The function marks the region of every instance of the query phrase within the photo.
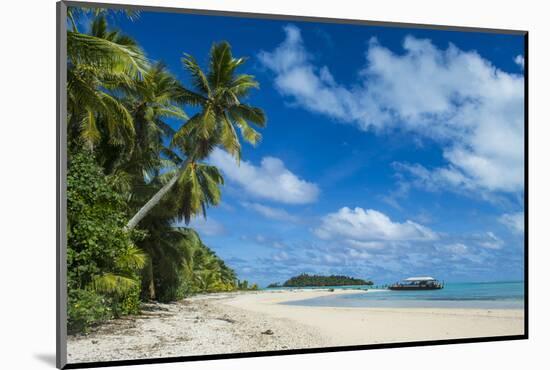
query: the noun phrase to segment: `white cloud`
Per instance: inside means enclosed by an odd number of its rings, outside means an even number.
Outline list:
[[[506,213],[502,215],[498,220],[509,228],[515,233],[520,234],[524,232],[524,212],[519,212],[515,213]]]
[[[223,224],[211,218],[210,217],[206,219],[202,217],[197,217],[192,219],[189,225],[187,226],[182,222],[174,222],[172,225],[175,227],[190,227],[196,229],[201,235],[214,236],[226,234],[226,230]]]
[[[359,72],[355,86],[343,86],[337,82],[326,66],[316,66],[312,57],[305,48],[299,29],[294,26],[285,26],[286,39],[272,52],[261,52],[258,59],[275,74],[275,86],[281,94],[292,98],[294,103],[310,111],[326,115],[342,122],[353,124],[362,130],[380,131],[395,128],[410,130],[439,141],[443,146],[443,155],[449,164],[435,170],[439,176],[447,176],[450,184],[470,186],[491,191],[515,192],[523,190],[523,143],[524,127],[523,114],[524,96],[522,75],[502,72],[474,51],[464,51],[451,44],[445,49],[439,49],[429,40],[407,36],[403,42],[403,52],[398,55],[371,38],[366,54],[366,67]]]
[[[250,209],[254,211],[267,218],[282,221],[297,222],[298,218],[290,214],[283,209],[272,207],[267,206],[259,203],[255,203],[243,202],[242,204],[245,208]]]
[[[290,257],[289,256],[285,251],[282,251],[272,254],[272,258],[274,261],[281,262],[289,260]]]
[[[489,249],[499,249],[503,247],[504,242],[499,238],[492,232],[487,232],[482,240],[479,241],[479,246]]]
[[[429,169],[419,164],[396,163],[392,164],[396,170],[402,173],[408,173],[415,179],[414,184],[427,190],[432,191],[438,190],[442,188],[450,187],[459,188],[465,190],[473,190],[476,186],[474,182],[463,174],[457,169],[451,166],[447,168],[439,168]]]
[[[524,68],[524,57],[521,55],[517,55],[514,59],[514,61],[517,65],[521,67],[522,71]]]
[[[275,84],[276,88],[284,95],[294,97],[297,103],[312,111],[326,114],[339,119],[346,119],[348,112],[345,102],[349,100],[350,104],[353,103],[353,97],[350,91],[336,85],[333,77],[327,67],[317,68],[311,63],[311,57],[303,45],[300,31],[297,27],[290,25],[284,28],[286,35],[286,40],[272,52],[260,51],[259,58],[264,65],[276,73]]]
[[[467,253],[468,253],[468,247],[465,245],[461,243],[455,243],[453,244],[445,245],[441,247],[441,249],[452,254],[457,255],[463,255]]]
[[[347,252],[347,253],[350,257],[354,259],[365,260],[369,260],[373,259],[373,256],[367,252],[362,250],[350,249]]]
[[[248,161],[241,161],[240,165],[227,153],[219,149],[215,149],[209,158],[212,164],[221,169],[225,177],[239,184],[248,193],[255,197],[290,204],[303,204],[315,202],[320,192],[317,185],[299,178],[299,177],[287,169],[284,164],[280,159],[272,157],[264,157],[261,162],[260,166],[256,166]]]
[[[350,239],[347,239],[346,242],[349,245],[356,248],[363,249],[381,249],[385,247],[386,243],[378,241],[362,241]]]
[[[437,234],[428,228],[412,221],[408,220],[403,223],[394,222],[386,215],[378,211],[370,209],[365,210],[358,207],[354,209],[344,207],[335,213],[331,213],[323,217],[321,221],[321,225],[314,231],[317,236],[322,239],[339,239],[350,240],[358,242],[381,241],[411,241],[434,240],[438,238]]]

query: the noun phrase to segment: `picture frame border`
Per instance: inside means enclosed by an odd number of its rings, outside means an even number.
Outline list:
[[[418,23],[392,22],[339,18],[231,11],[125,4],[116,4],[100,2],[60,1],[56,3],[56,60],[56,129],[57,133],[56,152],[56,176],[57,180],[56,197],[56,226],[57,230],[56,269],[56,367],[60,369],[72,369],[197,361],[306,354],[412,347],[519,340],[529,339],[529,274],[528,219],[529,197],[528,174],[529,155],[528,144],[528,113],[529,34],[528,30],[521,30],[424,24]],[[502,34],[523,36],[524,40],[524,334],[515,335],[419,341],[298,349],[184,356],[123,360],[67,363],[67,241],[66,237],[67,221],[66,207],[67,203],[66,185],[67,167],[67,95],[66,83],[67,73],[67,52],[66,25],[67,7],[99,7],[113,9],[130,9],[143,11],[260,19],[357,25],[467,32],[476,32]]]

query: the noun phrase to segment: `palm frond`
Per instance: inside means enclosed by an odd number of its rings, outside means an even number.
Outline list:
[[[220,144],[226,151],[237,159],[237,161],[240,161],[241,152],[241,148],[239,140],[236,132],[231,122],[226,115],[224,115],[222,121],[220,129]]]
[[[103,69],[115,71],[122,71],[136,78],[141,78],[148,68],[149,64],[142,51],[134,46],[122,45],[115,42],[97,37],[76,32],[69,31],[67,34],[67,54],[70,62],[76,65],[81,64],[91,65]]]
[[[129,271],[141,270],[145,265],[147,261],[147,255],[140,249],[135,246],[131,246],[125,250],[123,254],[118,257],[116,261],[116,265],[122,270]]]
[[[252,123],[259,127],[265,127],[267,122],[265,114],[263,110],[259,108],[250,106],[246,104],[240,104],[230,108],[229,110],[232,117],[241,117],[247,121]]]
[[[247,122],[243,117],[239,115],[235,115],[230,112],[229,115],[233,120],[239,128],[244,139],[248,142],[253,145],[257,145],[261,139],[261,134],[255,130],[251,128]]]
[[[203,94],[207,96],[211,95],[210,87],[206,76],[196,61],[194,57],[188,54],[184,54],[184,56],[182,59],[182,63],[184,67],[191,75],[194,87],[198,90]]]
[[[106,293],[123,295],[126,294],[139,285],[138,281],[129,277],[112,273],[105,273],[101,275],[94,277],[92,281],[92,286],[95,291],[102,293]]]

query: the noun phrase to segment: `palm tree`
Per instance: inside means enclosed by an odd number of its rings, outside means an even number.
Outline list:
[[[182,236],[176,229],[171,228],[169,223],[161,219],[152,220],[147,226],[149,236],[140,243],[141,248],[146,252],[149,257],[143,273],[144,277],[143,281],[145,293],[148,299],[153,300],[160,298],[157,294],[157,287],[159,280],[164,280],[164,284],[160,284],[160,288],[168,288],[178,286],[177,281],[168,283],[167,280],[176,280],[180,277],[178,272],[180,267],[184,262],[184,253],[181,246]],[[159,272],[159,277],[155,272]]]
[[[85,145],[91,150],[103,137],[107,137],[111,144],[118,145],[132,140],[135,134],[132,116],[117,94],[118,90],[131,88],[135,81],[140,79],[149,67],[147,59],[134,40],[115,31],[108,31],[105,16],[100,16],[93,20],[91,34],[85,34],[74,31],[67,31],[67,50],[68,58],[67,81],[68,109],[68,132],[69,140],[72,144]]]
[[[230,45],[225,41],[212,46],[210,54],[210,63],[207,73],[203,72],[194,58],[186,54],[182,60],[183,66],[191,75],[195,91],[180,88],[180,97],[188,104],[200,107],[200,111],[189,119],[176,133],[172,141],[172,146],[182,152],[186,157],[179,165],[171,177],[158,192],[149,199],[127,223],[127,229],[132,229],[178,184],[199,184],[196,162],[206,158],[218,145],[239,160],[241,151],[240,142],[236,132],[237,127],[245,141],[255,145],[262,137],[250,124],[260,127],[265,127],[266,120],[264,112],[260,109],[241,102],[249,93],[251,89],[259,86],[253,76],[245,74],[237,74],[237,68],[245,63],[245,58],[233,58]],[[191,198],[186,202],[191,206],[181,210],[187,223],[195,212],[212,204],[208,196],[199,196],[200,187],[194,186],[194,193],[183,193],[181,201],[185,201],[185,197]],[[207,179],[215,171],[211,169],[205,172],[203,178]]]
[[[136,207],[141,206],[145,200],[140,199],[139,189],[143,189],[150,181],[158,176],[161,169],[174,166],[174,159],[179,158],[165,143],[171,139],[175,132],[165,120],[171,118],[183,120],[188,118],[182,108],[183,103],[179,93],[180,84],[166,69],[162,63],[156,63],[144,74],[142,79],[136,81],[127,89],[123,100],[132,117],[135,134],[133,141],[123,147],[113,145],[107,141],[101,142],[101,163],[108,173],[119,182],[121,192],[126,193],[133,198]]]
[[[117,272],[107,272],[93,277],[91,285],[93,289],[101,293],[106,293],[124,295],[132,289],[138,287],[139,281],[135,276],[136,272],[141,270],[146,264],[148,259],[145,253],[140,249],[135,246],[131,246],[121,255],[116,258],[114,262]]]
[[[78,32],[77,19],[83,16],[90,15],[94,17],[105,16],[109,14],[123,13],[127,18],[131,20],[135,20],[139,18],[140,14],[140,10],[126,9],[115,9],[99,8],[77,7],[67,7],[67,17],[71,25],[72,31]]]

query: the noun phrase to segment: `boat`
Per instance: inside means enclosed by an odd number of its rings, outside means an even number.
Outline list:
[[[434,290],[441,289],[445,286],[433,277],[425,276],[421,277],[413,277],[407,278],[400,282],[391,285],[387,288],[393,290]]]

